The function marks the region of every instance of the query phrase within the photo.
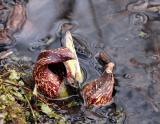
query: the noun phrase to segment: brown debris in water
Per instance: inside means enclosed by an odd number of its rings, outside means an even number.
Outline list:
[[[10,40],[8,36],[7,37],[7,33],[6,30],[0,30],[0,44],[6,44],[10,43]]]
[[[107,64],[112,61],[109,59],[109,57],[106,52],[103,51],[99,53],[98,57],[100,60],[101,61],[105,64]]]
[[[15,5],[13,10],[9,17],[6,28],[7,28],[8,31],[12,34],[20,30],[25,22],[26,18],[26,10],[24,5],[22,4],[15,3],[17,4]]]
[[[20,3],[21,2],[17,2],[13,7],[13,9],[10,9],[9,15],[7,15],[5,16],[9,16],[8,17],[4,25],[4,28],[0,30],[0,44],[11,44],[12,42],[13,41],[9,38],[13,37],[13,36],[16,32],[20,31],[25,22],[26,18],[26,10],[25,5]],[[0,5],[0,6],[2,12],[4,8],[5,10],[5,6],[4,5]]]

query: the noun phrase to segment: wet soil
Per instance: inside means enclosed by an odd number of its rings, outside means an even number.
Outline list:
[[[114,107],[116,106],[122,109],[122,113],[119,123],[130,124],[160,124],[160,57],[160,41],[159,43],[160,35],[160,16],[159,12],[148,11],[147,9],[143,10],[138,10],[132,11],[126,8],[129,5],[135,5],[136,0],[62,0],[46,0],[42,1],[38,0],[30,0],[26,6],[27,15],[27,19],[21,31],[15,34],[16,44],[14,48],[17,51],[23,56],[30,56],[34,62],[41,49],[47,49],[59,47],[61,38],[61,27],[63,24],[67,24],[66,28],[72,29],[73,36],[78,34],[78,40],[81,44],[77,49],[81,65],[86,70],[87,76],[87,80],[95,79],[99,74],[99,69],[98,65],[95,61],[94,56],[98,52],[103,50],[107,52],[112,59],[112,60],[116,65],[115,74],[118,85],[116,88],[117,91],[114,97]],[[103,108],[98,114],[92,113],[84,110],[86,115],[89,115],[90,121],[87,123],[115,123],[113,118],[108,119],[105,114],[105,109],[109,108]],[[80,111],[76,114],[72,113],[70,109],[71,118],[73,122],[82,123],[86,122]],[[46,45],[46,37],[50,39],[52,42]],[[155,0],[151,2],[159,3]]]

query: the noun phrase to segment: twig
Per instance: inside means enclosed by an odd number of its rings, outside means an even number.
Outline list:
[[[14,52],[10,50],[9,50],[1,52],[0,53],[0,60],[1,60],[6,58]]]
[[[18,88],[20,87],[28,91],[32,91],[32,90],[26,87],[15,84],[11,81],[7,80],[6,80],[2,83],[7,84],[14,86]]]
[[[35,123],[36,124],[37,124],[37,120],[32,107],[27,97],[26,96],[25,94],[24,96],[27,101],[29,106],[34,119]]]
[[[28,87],[21,86],[13,83],[12,81],[6,80],[2,83],[10,85],[17,87],[17,88],[21,88],[25,90],[29,91],[33,93],[31,89],[27,88]],[[42,101],[43,103],[51,105],[48,103],[49,99],[48,100],[45,100],[45,98],[39,94],[37,94],[37,96],[36,96],[38,100]],[[52,103],[52,107],[57,110],[57,107],[58,109],[62,109],[58,107],[58,105],[56,105],[55,103],[54,104]],[[53,99],[52,100],[53,100]],[[54,105],[54,106],[53,106]]]
[[[19,88],[19,87],[23,88],[28,91],[32,91],[28,88],[17,85],[12,82],[8,80],[6,80],[2,83],[5,83]],[[31,110],[31,112],[35,121],[35,124],[37,124],[37,120],[31,105],[27,97],[25,96],[27,95],[24,95],[25,99],[26,99],[29,106]]]
[[[11,73],[9,72],[5,72],[7,73],[3,73],[2,75],[0,75],[1,78],[3,78]]]
[[[8,80],[6,80],[2,83],[14,86],[19,88],[20,87],[24,89],[25,90],[32,92],[32,90],[26,87],[14,84],[14,83]],[[41,101],[45,103],[45,104],[48,103],[48,102],[43,99],[40,95],[37,95],[37,98]]]

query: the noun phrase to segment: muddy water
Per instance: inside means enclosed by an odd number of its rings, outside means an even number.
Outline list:
[[[80,52],[79,59],[80,57],[81,64],[85,69],[87,73],[87,80],[95,78],[99,75],[97,70],[98,66],[94,60],[94,55],[100,51],[105,50],[116,64],[115,75],[119,86],[115,86],[117,91],[114,97],[114,101],[115,105],[122,109],[123,116],[119,118],[119,123],[130,124],[160,124],[160,72],[160,29],[159,24],[160,26],[159,14],[155,12],[149,12],[146,10],[126,10],[127,6],[136,2],[136,0],[47,0],[43,1],[37,0],[30,0],[27,6],[27,20],[21,32],[17,33],[15,36],[17,43],[15,47],[22,55],[31,56],[34,62],[40,50],[58,47],[61,39],[60,28],[62,24],[69,22],[73,24],[72,33],[79,36],[79,40],[84,42],[87,46],[84,51],[84,54]],[[105,116],[101,117],[102,113],[107,113],[101,110],[100,111],[101,114],[96,115],[94,112],[93,116],[89,111],[84,112],[86,116],[89,115],[90,121],[85,123],[114,123],[113,119],[109,119]],[[77,114],[72,116],[72,120],[78,123],[86,122],[83,116],[81,119],[81,111]],[[42,39],[46,38],[48,35],[52,42],[47,46]],[[153,2],[158,3],[158,0]]]

